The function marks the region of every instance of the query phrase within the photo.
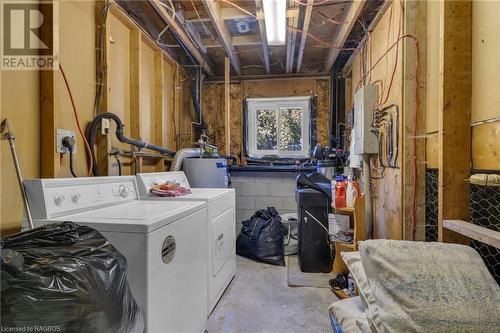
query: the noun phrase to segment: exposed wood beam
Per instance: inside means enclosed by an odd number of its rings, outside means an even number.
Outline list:
[[[236,73],[239,75],[241,74],[241,66],[239,58],[232,44],[232,39],[227,27],[224,22],[221,16],[221,9],[220,4],[212,0],[202,0],[203,3],[214,28],[231,63]]]
[[[165,123],[164,104],[164,90],[165,92],[164,83],[164,63],[162,51],[156,50],[154,56],[154,98],[153,102],[154,124],[154,141],[157,146],[165,146],[166,142],[164,142]],[[158,159],[155,166],[155,171],[161,172],[166,170],[165,169],[164,159]]]
[[[307,38],[308,31],[311,18],[312,15],[313,5],[314,0],[308,0],[307,3],[302,32],[299,49],[297,59],[296,73],[300,72],[302,63],[305,46]]]
[[[210,76],[214,75],[214,71],[212,69],[210,64],[204,55],[200,52],[196,46],[190,39],[187,32],[185,30],[175,19],[174,20],[160,2],[160,0],[148,0],[151,5],[162,18],[168,25],[177,35],[192,54],[195,58]]]
[[[260,34],[258,35],[251,35],[233,36],[232,39],[232,45],[235,46],[255,45],[259,45],[262,43]],[[216,40],[215,42],[212,38],[208,38],[202,40],[204,47],[210,48],[213,47],[222,47]]]
[[[143,45],[142,40],[142,33],[138,28],[130,31],[129,37],[130,39],[129,45],[130,67],[129,66],[130,74],[129,86],[130,120],[130,135],[134,138],[141,138],[141,113],[140,104],[141,72],[140,70]],[[136,172],[142,172],[142,157],[137,157]]]
[[[419,52],[417,56],[415,40],[408,38],[402,39],[402,68],[401,79],[403,91],[402,108],[400,108],[403,138],[401,155],[402,159],[401,168],[402,180],[401,185],[402,201],[401,214],[403,230],[403,239],[412,240],[415,234],[415,240],[425,240],[425,173],[426,167],[425,142],[425,95],[426,64],[427,12],[427,3],[422,1],[409,1],[405,3],[404,16],[404,33],[414,35],[419,41]],[[418,56],[419,61],[418,84],[416,80],[417,75],[415,65]],[[412,228],[413,210],[415,208],[415,229]],[[418,86],[419,101],[417,110],[416,97],[415,93]],[[413,179],[417,179],[415,185]]]
[[[258,15],[257,16],[259,25],[260,35],[262,45],[262,49],[265,67],[266,67],[266,73],[270,73],[269,49],[268,45],[266,29],[265,21],[262,8],[262,0],[255,0],[255,3]]]
[[[314,73],[301,73],[279,74],[261,74],[251,75],[231,76],[231,82],[249,81],[270,80],[280,80],[289,78],[300,79],[308,79],[312,78],[319,79],[323,79],[327,80],[330,79],[330,72],[318,72]],[[204,82],[211,83],[215,83],[224,82],[224,77],[218,76],[212,76],[214,77],[207,78]]]
[[[230,118],[230,61],[228,57],[225,57],[224,66],[224,92],[225,100],[224,104],[225,110],[225,150],[226,156],[230,156],[231,137],[230,134],[231,123]]]
[[[232,7],[227,8],[221,7],[221,18],[224,20],[236,19],[240,19],[249,17],[249,15],[235,8],[230,8]],[[184,16],[186,21],[191,22],[201,22],[200,21],[195,11],[184,11]],[[297,18],[299,13],[299,8],[291,8],[287,10],[287,17],[292,18]],[[209,22],[211,18],[205,17],[201,17],[202,21]],[[200,15],[203,13],[199,13]]]
[[[287,44],[286,69],[286,73],[293,73],[293,68],[295,57],[295,51],[297,39],[297,31],[290,29],[287,36]],[[298,26],[298,16],[288,17],[288,26],[292,27],[297,30]],[[299,9],[298,5],[294,0],[289,0],[291,8],[288,10],[296,10],[298,13]]]
[[[445,0],[440,2],[440,37],[439,64],[439,145],[440,149],[438,159],[439,172],[438,189],[438,233],[439,241],[458,243],[466,243],[467,239],[443,227],[443,220],[469,220],[469,183],[465,180],[470,178],[471,137],[470,120],[472,73],[472,0],[462,1]]]
[[[56,143],[56,130],[58,122],[58,116],[60,114],[60,98],[59,91],[61,91],[58,82],[60,82],[60,73],[58,67],[53,70],[44,70],[40,71],[40,138],[41,176],[45,178],[53,178],[57,177],[60,167],[59,156],[54,148]],[[57,22],[59,18],[55,17],[52,8],[47,4],[42,2],[39,7],[43,15],[45,21],[50,22]],[[46,42],[53,40],[54,36],[52,29],[48,24],[43,24],[40,30],[42,40]]]
[[[335,35],[332,41],[332,46],[329,51],[325,65],[323,71],[330,71],[341,50],[347,39],[359,16],[365,4],[366,0],[354,0],[345,16],[344,21],[347,21],[347,23],[340,26],[338,31]]]

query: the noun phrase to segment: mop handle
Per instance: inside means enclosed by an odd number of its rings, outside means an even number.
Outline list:
[[[6,128],[7,132],[5,136],[9,143],[10,148],[15,167],[17,177],[22,196],[25,209],[30,229],[34,229],[34,226],[30,208],[27,196],[27,193],[24,185],[24,181],[14,143],[15,139],[14,135],[10,130],[7,119],[3,119],[1,125],[1,130],[2,134]]]

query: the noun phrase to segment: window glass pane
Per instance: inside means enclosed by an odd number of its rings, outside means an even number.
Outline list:
[[[302,151],[302,108],[280,108],[280,135],[279,150],[286,151]]]
[[[277,132],[276,115],[276,111],[271,109],[262,109],[256,111],[257,139],[257,150],[277,150]]]

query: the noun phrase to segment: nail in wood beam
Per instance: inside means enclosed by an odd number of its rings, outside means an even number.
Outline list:
[[[461,1],[445,0],[440,3],[440,11],[439,100],[439,145],[440,149],[438,159],[439,172],[438,191],[438,236],[440,241],[459,243],[466,243],[467,239],[458,234],[443,227],[443,220],[460,220],[469,221],[469,184],[466,180],[470,175],[471,140],[470,119],[471,98],[472,36],[472,1]]]
[[[239,75],[241,74],[241,66],[239,57],[234,48],[232,44],[232,37],[229,31],[222,18],[221,13],[221,8],[219,3],[212,0],[202,0],[207,13],[211,20],[213,26],[232,65],[236,73]]]
[[[269,51],[265,23],[263,10],[262,9],[262,0],[256,0],[255,3],[257,12],[257,16],[258,20],[262,47],[264,62],[266,68],[266,72],[270,74],[270,70]]]
[[[164,7],[160,4],[160,0],[148,0],[151,5],[160,16],[165,22],[181,40],[188,49],[199,63],[202,66],[209,76],[213,76],[214,72],[209,62],[205,57],[191,41],[186,31],[177,21],[173,19]]]
[[[305,46],[307,38],[307,35],[309,27],[312,14],[314,0],[308,0],[307,3],[303,26],[301,36],[300,44],[298,53],[297,60],[296,72],[299,73],[300,72],[302,63]]]
[[[328,54],[325,65],[323,70],[326,72],[330,71],[341,50],[340,50],[344,45],[361,12],[365,4],[365,0],[355,0],[350,6],[344,18],[347,23],[340,26],[332,41],[332,46]]]

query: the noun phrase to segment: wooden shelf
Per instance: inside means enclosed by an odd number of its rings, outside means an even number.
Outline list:
[[[443,227],[484,243],[489,245],[500,249],[500,232],[489,229],[467,222],[459,220],[443,220]]]
[[[344,207],[340,208],[335,208],[335,212],[339,214],[346,213],[354,213],[355,209],[352,207]]]

